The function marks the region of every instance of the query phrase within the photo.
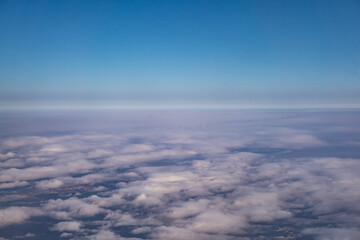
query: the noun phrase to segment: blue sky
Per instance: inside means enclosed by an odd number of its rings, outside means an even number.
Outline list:
[[[293,107],[301,106],[342,107],[360,107],[360,1],[354,1],[0,1],[0,108],[9,108],[19,106],[33,107],[46,106],[50,107],[69,106],[129,106],[136,105],[177,106],[184,105],[188,106]]]

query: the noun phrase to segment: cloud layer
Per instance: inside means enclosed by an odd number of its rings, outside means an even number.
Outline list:
[[[120,118],[121,130],[111,125],[109,129],[100,129],[103,123],[75,133],[67,133],[12,136],[3,137],[0,143],[0,205],[0,226],[4,233],[3,238],[13,238],[20,234],[9,229],[20,229],[21,225],[32,226],[33,232],[23,232],[21,236],[37,239],[46,239],[46,234],[52,234],[52,239],[292,239],[355,239],[359,238],[360,216],[360,195],[358,189],[360,182],[360,162],[354,149],[352,157],[344,157],[333,149],[350,148],[359,144],[360,135],[359,126],[353,124],[349,135],[348,121],[337,119],[340,113],[333,113],[331,120],[319,113],[308,114],[291,112],[281,113],[241,113],[230,111],[221,116],[219,112],[188,112],[182,115],[177,113],[146,118],[142,113]],[[353,113],[352,118],[358,118],[359,114]]]

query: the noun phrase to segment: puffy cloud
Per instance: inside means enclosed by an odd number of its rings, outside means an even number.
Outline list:
[[[232,239],[244,240],[248,238],[234,237],[218,234],[210,234],[194,232],[187,229],[170,226],[162,226],[154,229],[152,234],[151,234],[154,239],[169,240],[186,240],[191,239],[206,240],[210,240],[225,239],[223,240]]]
[[[1,149],[4,150],[13,149],[23,147],[41,145],[46,144],[51,142],[50,138],[34,136],[30,136],[32,137],[22,137],[7,139],[3,141],[2,142],[0,146]]]
[[[0,167],[5,168],[23,167],[27,164],[21,159],[17,158],[9,158],[11,159],[1,162],[0,163]]]
[[[57,144],[52,144],[54,145],[46,145],[39,150],[39,151],[44,152],[52,153],[56,153],[65,152],[69,150],[65,147],[61,145]]]
[[[9,207],[4,209],[0,209],[0,227],[3,227],[12,224],[18,224],[23,222],[33,216],[37,216],[42,215],[42,211],[41,210],[37,208],[25,207]]]
[[[250,192],[249,195],[242,196],[237,198],[234,203],[234,206],[240,208],[241,212],[247,216],[250,220],[254,222],[271,221],[275,219],[288,218],[292,216],[291,212],[284,210],[279,206],[280,202],[276,193],[268,192],[263,193],[261,192]]]
[[[110,150],[100,149],[95,149],[97,150],[90,151],[88,154],[87,158],[91,159],[100,158],[106,157],[114,154],[114,152]]]
[[[69,161],[62,164],[56,164],[48,166],[41,166],[24,168],[18,169],[20,168],[14,168],[6,169],[2,171],[2,175],[0,177],[0,181],[4,182],[7,181],[20,181],[33,180],[60,176],[73,173],[79,173],[86,172],[90,169],[94,168],[95,165],[85,160],[80,159],[73,162]]]
[[[208,205],[210,201],[206,199],[199,199],[201,200],[184,202],[179,203],[179,206],[175,206],[169,209],[168,210],[167,216],[174,219],[185,218],[193,216],[207,209]]]
[[[118,210],[119,211],[114,211],[107,214],[105,217],[106,220],[111,220],[114,226],[139,226],[137,225],[143,226],[162,225],[160,224],[162,223],[155,219],[150,217],[143,218],[135,218],[131,215],[130,214],[125,212],[125,213]]]
[[[188,228],[195,231],[199,232],[216,234],[220,233],[225,234],[232,234],[241,233],[246,226],[247,226],[247,222],[245,217],[241,215],[235,215],[231,213],[225,213],[215,210],[209,210],[204,212],[203,212],[198,215],[193,219]]]
[[[115,233],[108,230],[103,230],[101,231],[100,231],[96,234],[90,236],[89,239],[92,240],[101,240],[105,239],[112,240],[116,240],[120,239],[118,235],[115,234]]]
[[[314,125],[305,125],[296,118],[276,114],[249,116],[237,112],[225,116],[206,114],[195,117],[198,124],[180,121],[185,118],[179,115],[173,122],[160,121],[165,126],[159,127],[158,122],[129,121],[134,128],[125,125],[109,134],[91,129],[87,133],[44,137],[29,136],[3,139],[0,144],[0,188],[8,190],[0,198],[0,203],[8,207],[0,210],[1,226],[5,227],[10,224],[20,223],[42,214],[57,221],[51,229],[59,232],[52,232],[63,237],[81,239],[123,239],[132,237],[159,239],[270,239],[266,235],[280,238],[285,236],[296,238],[311,235],[318,239],[357,239],[360,225],[360,198],[356,190],[360,184],[360,166],[358,158],[344,158],[333,155],[333,146],[339,147],[332,136],[326,141],[328,131],[319,127],[315,132]],[[311,156],[320,151],[325,157]],[[338,226],[338,228],[321,228],[316,226]],[[28,200],[29,207],[19,206]],[[138,127],[139,122],[146,127]],[[316,120],[309,119],[309,124]],[[336,134],[342,133],[337,129]]]
[[[110,240],[138,240],[141,238],[131,238],[133,237],[127,238],[123,237],[109,230],[103,229],[105,230],[101,230],[97,233],[93,235],[87,237],[87,239],[92,240],[105,240],[103,239]]]
[[[82,224],[80,222],[76,221],[68,221],[64,222],[60,222],[55,225],[52,229],[58,231],[63,232],[67,231],[74,232],[82,231],[81,230],[80,228]]]
[[[104,211],[96,205],[87,203],[84,201],[80,199],[74,197],[64,200],[59,199],[55,200],[51,200],[43,206],[43,210],[48,212],[50,213],[57,218],[61,219],[65,219],[83,217],[87,217],[94,216]]]
[[[57,179],[53,179],[51,180],[47,180],[38,182],[36,185],[38,188],[42,189],[46,189],[57,188],[63,186],[64,183],[61,181]]]
[[[136,228],[131,231],[131,233],[135,234],[139,234],[146,233],[150,232],[152,229],[151,227],[138,227],[140,228]]]
[[[109,166],[116,167],[121,167],[143,163],[157,161],[166,159],[171,160],[176,160],[193,157],[196,156],[197,152],[181,149],[163,149],[165,150],[160,150],[155,152],[143,153],[129,154],[119,155],[106,159],[104,166],[111,167]]]
[[[13,181],[15,182],[1,183],[0,185],[0,189],[5,189],[9,188],[20,187],[27,186],[29,183],[26,181]]]
[[[13,152],[8,152],[5,154],[0,153],[0,160],[5,160],[16,156],[15,155]]]

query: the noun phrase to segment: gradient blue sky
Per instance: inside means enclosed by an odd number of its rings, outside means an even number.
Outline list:
[[[68,106],[120,106],[143,105],[170,106],[180,105],[193,106],[209,106],[274,107],[278,106],[291,107],[301,106],[310,107],[360,107],[360,1],[139,1],[40,1],[0,1],[0,108],[47,106],[51,107]]]

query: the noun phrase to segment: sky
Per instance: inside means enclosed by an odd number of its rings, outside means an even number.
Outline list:
[[[64,108],[161,107],[217,107],[221,108],[236,107],[360,107],[360,1],[200,1],[17,1],[2,1],[0,5],[0,109]]]

